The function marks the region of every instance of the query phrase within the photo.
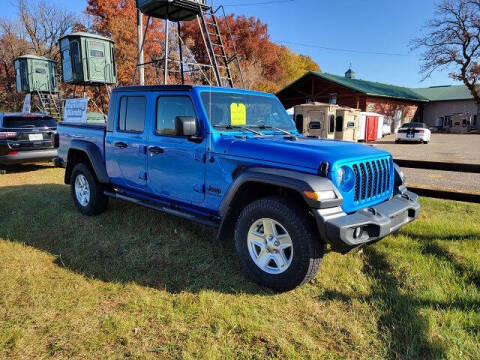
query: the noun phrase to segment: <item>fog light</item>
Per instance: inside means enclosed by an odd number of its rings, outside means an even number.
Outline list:
[[[362,228],[360,227],[356,227],[358,228],[355,228],[353,236],[355,239],[361,238],[360,237],[362,233]]]

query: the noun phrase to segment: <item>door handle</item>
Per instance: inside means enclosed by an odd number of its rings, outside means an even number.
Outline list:
[[[128,147],[128,145],[126,143],[122,142],[115,142],[114,145],[116,147],[123,149]]]
[[[159,154],[164,153],[164,149],[160,147],[156,146],[152,146],[148,148],[148,149],[151,154]]]

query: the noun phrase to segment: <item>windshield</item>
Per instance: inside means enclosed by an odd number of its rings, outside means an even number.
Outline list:
[[[238,128],[266,128],[289,130],[294,130],[295,126],[292,119],[287,113],[283,106],[277,98],[268,96],[214,92],[201,92],[201,98],[212,126],[223,128],[227,130],[238,130]]]
[[[30,115],[31,116],[7,116],[3,118],[3,125],[2,123],[3,128],[18,128],[39,127],[43,128],[45,127],[52,128],[57,128],[57,123],[53,118],[49,117],[42,117]]]
[[[426,124],[417,122],[413,122],[411,123],[407,123],[402,126],[402,128],[426,128]]]

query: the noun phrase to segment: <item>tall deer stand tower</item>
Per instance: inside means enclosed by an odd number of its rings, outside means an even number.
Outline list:
[[[206,0],[136,0],[137,8],[140,14],[137,18],[139,25],[139,49],[137,65],[133,77],[134,85],[139,71],[140,84],[143,84],[143,75],[144,67],[153,65],[156,75],[160,75],[159,69],[163,68],[163,84],[168,84],[169,72],[179,73],[181,84],[186,83],[186,73],[199,74],[201,75],[191,77],[211,85],[230,87],[235,87],[235,81],[240,82],[241,87],[245,87],[240,63],[230,28],[226,22],[226,36],[222,37],[218,20],[220,15],[225,19],[225,12],[222,5],[215,9],[206,4]],[[165,20],[164,32],[163,56],[159,59],[153,59],[147,62],[143,62],[143,50],[145,38],[152,17]],[[208,58],[208,63],[199,63],[181,37],[181,22],[190,20],[197,20]],[[140,12],[148,16],[143,37],[141,33],[141,16]],[[231,42],[233,53],[227,55],[224,38]],[[176,27],[170,36],[171,28],[170,23],[176,23]],[[178,53],[177,60],[169,55],[174,52]],[[176,49],[170,49],[171,44],[176,44]],[[232,65],[237,68],[234,74]]]
[[[82,32],[75,32],[60,39],[59,41],[62,63],[62,79],[64,83],[73,85],[73,98],[77,96],[77,88],[80,87],[83,91],[83,97],[86,97],[86,91],[87,87],[93,88],[95,93],[100,100],[101,104],[97,104],[93,99],[89,99],[92,103],[101,113],[105,114],[105,107],[103,102],[102,89],[104,89],[109,96],[111,91],[110,86],[117,82],[117,76],[114,51],[114,42],[110,39],[99,35]],[[90,113],[91,117],[95,117],[95,113]],[[102,116],[97,113],[97,118]]]
[[[59,120],[62,115],[62,100],[60,99],[56,75],[56,62],[47,58],[34,55],[24,55],[15,59],[14,63],[16,82],[16,90],[21,93],[29,94],[31,103],[33,109],[52,115],[55,119]]]

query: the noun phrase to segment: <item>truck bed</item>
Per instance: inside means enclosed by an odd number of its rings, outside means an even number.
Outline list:
[[[104,149],[104,145],[106,128],[106,124],[65,123],[61,121],[58,125],[59,143],[58,156],[61,162],[66,162],[69,149],[70,149],[72,141],[85,141],[96,145],[103,159],[105,159]]]

